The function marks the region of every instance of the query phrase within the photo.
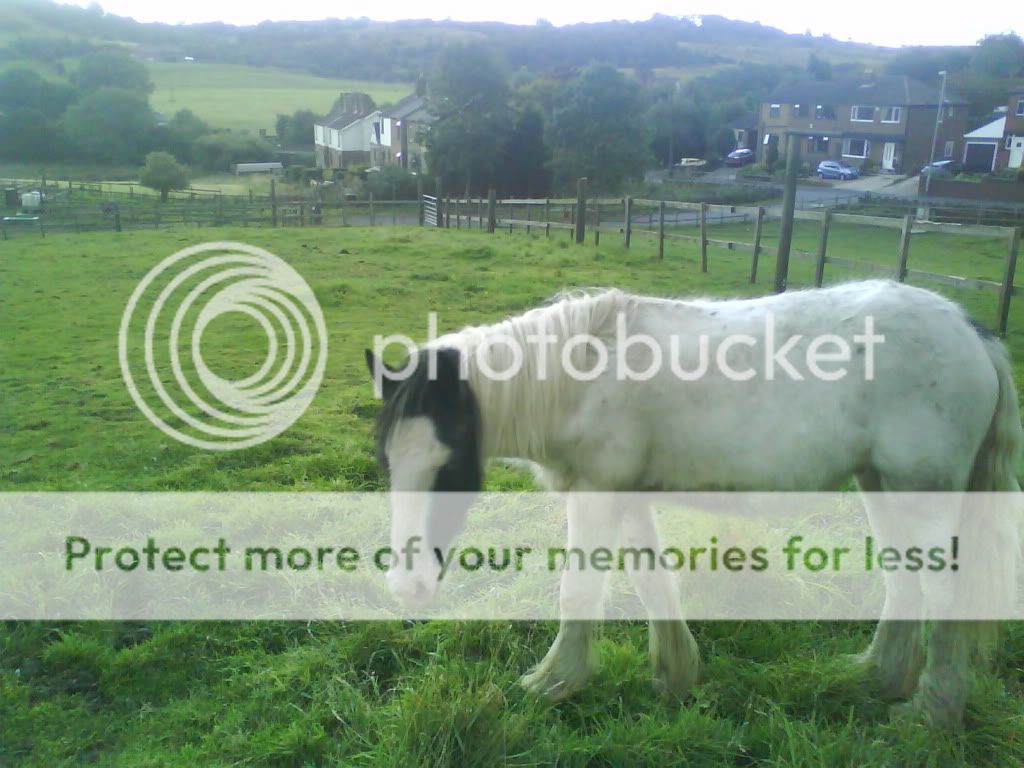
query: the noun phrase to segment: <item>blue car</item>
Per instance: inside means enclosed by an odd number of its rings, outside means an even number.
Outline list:
[[[850,180],[858,178],[859,174],[858,170],[852,166],[842,162],[827,160],[819,163],[816,173],[820,179],[831,179]]]

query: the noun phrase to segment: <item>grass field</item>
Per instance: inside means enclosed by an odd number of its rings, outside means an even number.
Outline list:
[[[411,92],[411,86],[403,84],[322,78],[302,73],[272,68],[197,62],[146,62],[155,88],[150,100],[153,108],[170,116],[179,109],[188,108],[214,127],[255,132],[262,127],[273,133],[276,114],[290,114],[299,109],[309,109],[319,114],[326,113],[342,91],[360,91],[369,93],[378,104],[393,103]]]
[[[540,766],[1004,766],[1024,764],[1024,626],[1009,627],[993,673],[981,676],[971,696],[965,733],[953,737],[888,717],[888,708],[838,657],[862,649],[872,630],[866,623],[695,623],[705,661],[705,680],[685,706],[662,701],[651,690],[646,657],[646,627],[638,623],[607,624],[599,647],[603,666],[590,687],[568,702],[553,705],[524,694],[515,681],[547,649],[556,629],[551,623],[480,622],[362,623],[7,623],[0,631],[0,765],[223,766]],[[569,287],[611,285],[659,295],[749,295],[766,291],[774,266],[769,228],[759,286],[747,284],[747,256],[712,248],[709,275],[699,273],[695,246],[671,242],[664,262],[654,262],[654,239],[639,235],[628,251],[607,235],[600,247],[568,245],[563,231],[550,238],[433,229],[217,229],[216,239],[238,239],[267,248],[292,264],[316,290],[330,332],[330,356],[322,388],[307,412],[290,430],[267,444],[229,455],[204,452],[176,443],[151,426],[132,404],[119,374],[116,338],[122,310],[137,281],[160,258],[211,235],[190,230],[25,238],[5,244],[0,255],[0,431],[0,490],[357,490],[383,487],[371,445],[373,402],[361,354],[376,333],[424,334],[424,313],[438,311],[442,330],[503,317]],[[928,235],[914,242],[912,267],[997,277],[1002,245]],[[834,228],[836,254],[894,264],[895,232]],[[996,295],[974,291],[951,294],[985,322],[993,320]],[[524,475],[498,466],[488,474],[488,488],[499,490],[529,485]],[[1010,347],[1024,362],[1024,303],[1011,314]],[[808,285],[813,265],[796,261],[790,285]],[[815,233],[801,226],[795,247],[813,249]],[[235,343],[229,363],[245,368],[245,343]]]

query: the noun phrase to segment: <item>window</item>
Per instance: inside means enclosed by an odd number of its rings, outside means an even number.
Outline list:
[[[1005,146],[1004,144],[1006,150],[1010,150],[1012,148],[1012,144],[1014,136],[1011,134],[1006,136],[1005,141]]]
[[[952,158],[954,151],[954,141],[946,141],[944,149],[944,158]]]
[[[868,156],[870,148],[870,144],[867,140],[859,139],[846,139],[843,145],[843,156],[863,159]]]
[[[954,118],[955,108],[951,106],[947,108],[947,116],[950,118]]]
[[[817,105],[815,112],[815,119],[822,120],[834,120],[836,116],[835,108],[830,105]]]
[[[853,106],[851,112],[851,120],[861,122],[873,122],[875,118],[875,112],[876,108],[872,106],[860,106]]]
[[[781,104],[770,104],[769,117],[773,118],[777,118],[781,116]]]
[[[1016,116],[1024,117],[1024,98],[1019,98],[1016,109]]]
[[[883,123],[899,123],[901,118],[901,108],[897,106],[892,106],[884,108],[882,120]]]
[[[817,137],[812,140],[812,152],[818,154],[829,154],[829,137]]]
[[[808,117],[808,105],[795,104],[793,107],[793,112],[794,116],[799,117]]]

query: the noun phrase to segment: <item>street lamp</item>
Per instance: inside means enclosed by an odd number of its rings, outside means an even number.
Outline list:
[[[931,166],[935,161],[935,155],[939,130],[939,126],[942,120],[942,115],[944,104],[944,98],[947,76],[947,72],[944,70],[939,72],[942,78],[939,102],[936,117],[933,135],[933,139],[927,172],[925,186],[925,195],[929,195],[930,184],[931,178],[935,169]]]

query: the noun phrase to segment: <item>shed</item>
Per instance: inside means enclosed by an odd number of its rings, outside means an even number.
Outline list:
[[[277,175],[283,172],[283,162],[251,162],[249,163],[236,163],[235,170],[236,175],[256,173],[268,173]]]

